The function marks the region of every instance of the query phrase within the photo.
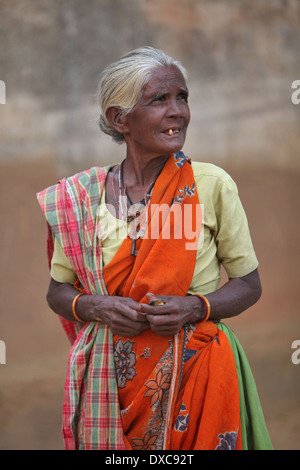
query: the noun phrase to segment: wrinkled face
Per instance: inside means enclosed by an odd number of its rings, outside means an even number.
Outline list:
[[[190,112],[188,104],[188,90],[183,76],[176,66],[162,66],[155,69],[152,73],[150,81],[145,86],[141,97],[134,110],[125,117],[126,121],[126,126],[124,134],[125,140],[127,144],[128,151],[146,157],[167,155],[178,151],[183,147],[185,140],[187,128],[190,120]]]

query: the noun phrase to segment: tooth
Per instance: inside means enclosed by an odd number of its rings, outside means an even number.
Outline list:
[[[171,137],[173,134],[173,133],[172,129],[171,130],[170,128],[168,133]]]

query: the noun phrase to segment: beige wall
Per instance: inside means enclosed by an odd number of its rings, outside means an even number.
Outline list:
[[[0,105],[0,160],[14,162],[47,158],[55,160],[63,172],[119,159],[124,150],[98,131],[97,120],[98,109],[95,97],[99,74],[104,66],[126,52],[142,45],[153,45],[180,59],[189,70],[190,78],[192,121],[184,150],[196,160],[207,160],[220,164],[256,164],[287,166],[299,166],[300,136],[299,129],[300,107],[291,102],[291,83],[300,77],[300,1],[234,0],[131,0],[59,0],[0,0],[0,33],[1,37],[0,60],[0,79],[6,83],[6,104]]]

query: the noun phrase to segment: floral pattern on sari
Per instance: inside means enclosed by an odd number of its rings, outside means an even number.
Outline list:
[[[187,430],[187,428],[189,420],[189,413],[181,414],[180,413],[187,411],[187,410],[184,404],[182,403],[181,403],[179,411],[175,424],[175,430],[178,431],[182,432],[186,430]]]
[[[137,437],[132,439],[136,445],[145,447],[132,447],[136,449],[146,449],[145,445],[152,450],[157,450],[163,448],[164,437],[169,399],[169,395],[172,375],[174,355],[174,342],[173,339],[169,341],[168,347],[162,355],[152,372],[149,379],[144,383],[145,391],[143,397],[144,400],[148,400],[149,404],[149,413],[147,422],[142,432],[144,436],[141,436],[139,442]]]
[[[190,197],[195,195],[195,188],[196,190],[195,182],[191,188],[189,185],[185,185],[183,189],[179,188],[178,190],[179,196],[175,196],[173,199],[172,204],[175,203],[179,203],[181,204],[184,198],[188,196]]]
[[[170,386],[171,374],[167,372],[168,373],[163,373],[162,368],[157,372],[155,380],[154,378],[146,382],[145,385],[148,388],[145,393],[143,397],[150,397],[150,407],[152,407],[158,400],[161,401],[164,393]]]
[[[238,432],[226,432],[226,433],[218,435],[219,440],[219,444],[216,448],[216,450],[235,450],[236,448],[237,439],[238,435]]]
[[[150,430],[142,437],[144,438],[132,438],[133,443],[132,448],[135,450],[156,450],[155,442],[156,442],[158,436],[156,435],[152,435]]]
[[[134,343],[128,340],[127,339],[124,343],[120,338],[117,342],[114,353],[114,357],[116,370],[117,382],[119,388],[125,388],[126,384],[128,380],[132,380],[136,375],[136,371],[134,366],[136,365],[136,355],[132,350]]]
[[[190,158],[186,156],[185,155],[182,151],[180,151],[174,154],[174,159],[176,164],[178,168],[181,168],[185,163],[186,162],[190,162]]]

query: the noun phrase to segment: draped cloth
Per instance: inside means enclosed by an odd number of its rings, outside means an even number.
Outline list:
[[[64,393],[63,414],[63,434],[65,449],[111,449],[116,450],[124,448],[123,431],[118,400],[118,392],[115,377],[112,334],[108,327],[98,322],[89,322],[84,325],[59,318],[72,345],[69,356]],[[46,217],[48,230],[47,243],[48,260],[50,265],[54,247],[53,240],[55,236],[65,253],[85,292],[90,295],[107,295],[101,268],[102,259],[101,250],[97,235],[97,209],[106,178],[108,168],[95,167],[69,178],[61,180],[58,184],[48,188],[37,195],[39,204]]]
[[[133,449],[235,449],[248,448],[250,441],[257,448],[266,448],[270,444],[254,386],[250,398],[242,379],[244,373],[251,374],[247,361],[238,354],[234,336],[225,325],[217,325],[211,322],[185,325],[176,336],[162,337],[148,330],[134,338],[125,338],[112,334],[109,328],[100,322],[88,322],[83,325],[60,318],[71,344],[64,395],[63,422],[63,434],[66,449],[105,449],[110,450]],[[169,157],[154,187],[148,212],[148,230],[143,239],[137,239],[138,256],[131,255],[131,238],[126,238],[110,263],[103,270],[99,227],[98,208],[108,169],[96,167],[64,180],[38,194],[38,200],[48,223],[48,258],[50,263],[53,251],[53,237],[58,240],[70,262],[83,288],[88,295],[118,295],[132,298],[138,302],[146,302],[145,293],[150,292],[161,295],[186,295],[193,276],[201,220],[197,219],[199,203],[191,166],[184,153],[180,152]],[[256,442],[249,418],[254,411],[262,434]],[[169,208],[161,215],[157,216],[160,206]],[[179,237],[176,231],[179,222],[183,230]],[[170,230],[171,236],[164,237],[165,226]]]

